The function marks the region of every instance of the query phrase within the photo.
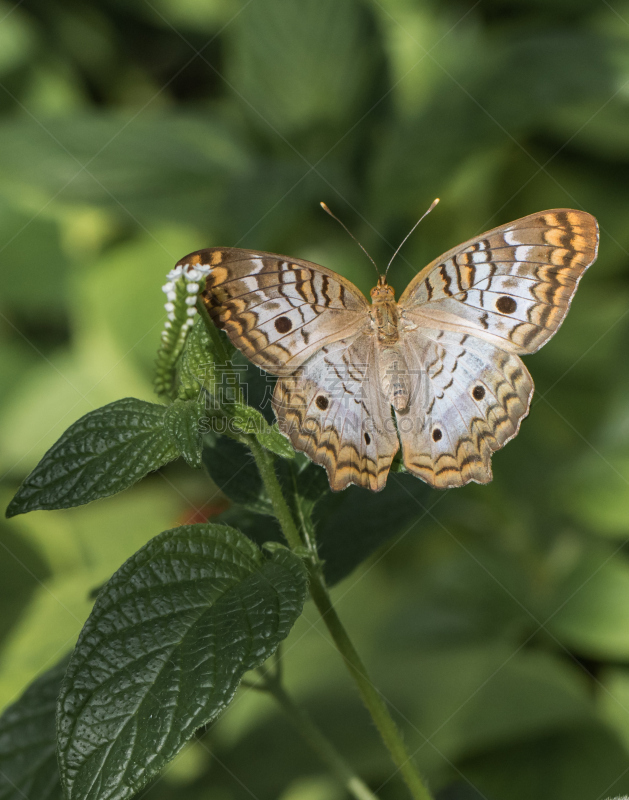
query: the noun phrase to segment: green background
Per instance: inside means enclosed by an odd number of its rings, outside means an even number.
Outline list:
[[[5,506],[20,482],[70,423],[103,404],[129,395],[152,401],[152,365],[164,318],[161,284],[176,260],[199,247],[226,245],[272,250],[324,263],[368,291],[376,273],[355,244],[317,205],[325,200],[382,265],[436,195],[442,201],[408,242],[389,274],[399,293],[421,266],[464,239],[520,216],[552,207],[583,208],[599,218],[601,255],[584,279],[562,330],[539,354],[526,360],[538,391],[518,437],[493,458],[494,483],[426,494],[413,522],[333,590],[336,605],[440,800],[599,800],[629,791],[629,2],[553,1],[416,2],[412,0],[100,0],[28,0],[0,4],[0,486]],[[71,511],[37,512],[0,524],[0,707],[71,648],[91,606],[88,593],[160,530],[220,512],[225,500],[201,474],[175,464],[119,496]],[[342,799],[343,794],[267,698],[243,689],[225,715],[177,758],[148,792],[149,800]],[[382,799],[407,796],[312,608],[310,604],[285,645],[287,685]]]

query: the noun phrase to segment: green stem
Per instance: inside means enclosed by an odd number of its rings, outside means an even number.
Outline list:
[[[415,800],[433,800],[413,764],[412,758],[396,725],[381,695],[370,679],[363,663],[334,608],[328,592],[322,580],[311,580],[310,591],[315,604],[350,672],[384,742]]]
[[[307,713],[295,704],[279,682],[271,680],[262,686],[275,698],[300,734],[321,759],[329,768],[349,794],[357,800],[378,800],[368,787],[354,772],[313,722]]]
[[[401,735],[381,695],[371,681],[364,665],[335,610],[317,564],[313,561],[309,564],[310,590],[311,596],[329,631],[335,644],[356,684],[362,699],[373,719],[383,741],[406,783],[414,800],[432,800],[432,796],[424,784],[415,767]],[[276,476],[272,457],[256,440],[250,446],[263,481],[273,505],[275,513],[289,546],[294,550],[304,546]]]
[[[285,499],[275,472],[273,456],[252,436],[249,445],[266,489],[271,500],[276,517],[280,524],[283,533],[292,551],[304,546],[294,521],[289,507]]]

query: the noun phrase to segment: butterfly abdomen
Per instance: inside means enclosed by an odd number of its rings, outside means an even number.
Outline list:
[[[411,387],[408,366],[398,347],[383,347],[379,354],[379,372],[382,391],[388,403],[398,411],[403,411],[409,404]]]

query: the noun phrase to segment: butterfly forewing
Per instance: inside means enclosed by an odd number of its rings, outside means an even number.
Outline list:
[[[369,323],[369,306],[363,295],[348,281],[332,271],[309,262],[268,253],[230,248],[211,248],[193,253],[178,262],[181,266],[210,267],[202,298],[215,324],[226,332],[233,344],[255,363],[274,375],[289,375],[325,344],[353,334]]]
[[[417,325],[473,334],[509,351],[522,354],[535,352],[554,334],[565,317],[581,276],[597,256],[598,229],[595,217],[580,211],[561,209],[531,215],[487,232],[449,251],[432,262],[413,279],[399,300],[399,305]]]

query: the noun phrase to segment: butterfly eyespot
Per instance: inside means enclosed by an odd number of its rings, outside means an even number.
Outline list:
[[[275,326],[276,330],[280,333],[286,333],[290,331],[292,327],[292,323],[290,319],[285,316],[281,316],[275,320]]]
[[[437,442],[441,439],[443,435],[441,429],[437,428],[433,430],[432,435],[433,441]]]
[[[321,395],[319,395],[316,399],[315,403],[318,408],[323,411],[327,409],[329,405],[329,400],[325,397]]]
[[[514,313],[517,308],[517,304],[515,300],[511,297],[507,296],[501,296],[496,302],[496,309],[502,313],[509,314]]]
[[[365,432],[364,435],[364,440],[367,445],[369,445],[371,442],[371,438],[369,434],[370,433]]]
[[[474,387],[472,392],[473,398],[478,401],[482,400],[485,395],[485,390],[483,386],[478,385]]]

